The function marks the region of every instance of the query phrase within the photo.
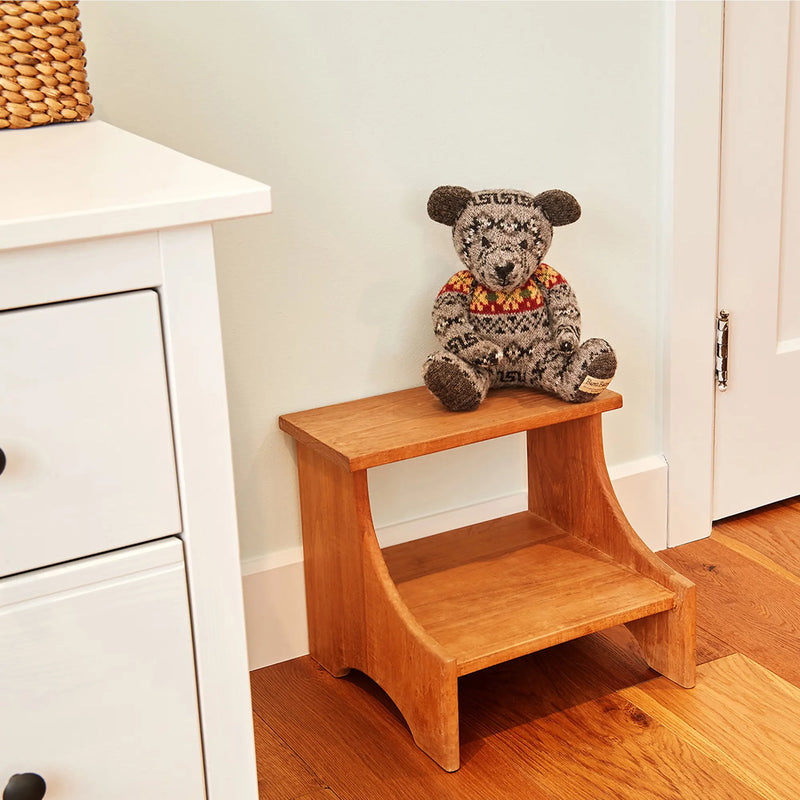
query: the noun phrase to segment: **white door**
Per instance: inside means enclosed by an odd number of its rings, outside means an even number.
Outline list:
[[[800,8],[791,3],[728,2],[725,11],[718,303],[730,313],[728,390],[716,394],[714,486],[713,516],[715,520],[800,493]]]

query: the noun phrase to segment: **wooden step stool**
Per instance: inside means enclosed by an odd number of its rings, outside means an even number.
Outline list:
[[[356,668],[383,687],[405,718],[417,745],[447,771],[459,769],[457,677],[624,622],[638,641],[650,667],[683,686],[695,685],[695,587],[651,552],[626,521],[610,482],[603,455],[601,412],[622,407],[621,395],[607,390],[587,404],[571,404],[524,389],[493,390],[476,412],[455,413],[444,410],[424,387],[282,416],[279,426],[296,439],[305,562],[310,654],[335,677]],[[375,534],[368,495],[367,468],[527,430],[529,510],[381,550]]]

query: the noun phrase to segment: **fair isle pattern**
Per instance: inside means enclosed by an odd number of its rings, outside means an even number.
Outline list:
[[[475,283],[475,280],[469,271],[465,269],[458,272],[450,278],[440,291],[438,296],[448,293],[455,293],[469,296]]]
[[[520,313],[540,308],[545,302],[540,286],[548,290],[561,283],[566,283],[565,279],[549,265],[542,263],[524,285],[509,292],[494,291],[476,282],[469,270],[463,270],[453,275],[438,295],[452,292],[468,296],[472,295],[469,310],[471,314],[490,315]]]
[[[470,313],[477,315],[487,315],[494,316],[500,314],[520,313],[534,310],[541,307],[544,303],[544,298],[533,276],[522,286],[517,288],[510,292],[502,292],[490,290],[480,284],[475,288],[470,305]]]
[[[535,272],[533,277],[548,290],[557,285],[562,283],[566,283],[566,280],[554,269],[545,263],[541,263]]]

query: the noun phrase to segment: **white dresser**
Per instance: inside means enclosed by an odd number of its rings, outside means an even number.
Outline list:
[[[190,158],[97,121],[0,132],[0,760],[0,792],[14,774],[37,773],[47,782],[46,800],[257,800],[257,793],[230,447],[211,226],[211,221],[269,212],[269,187]]]

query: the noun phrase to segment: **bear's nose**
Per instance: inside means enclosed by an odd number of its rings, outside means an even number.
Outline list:
[[[508,262],[504,265],[495,267],[496,273],[499,279],[504,282],[507,278],[509,274],[513,271],[514,267],[514,262]]]

